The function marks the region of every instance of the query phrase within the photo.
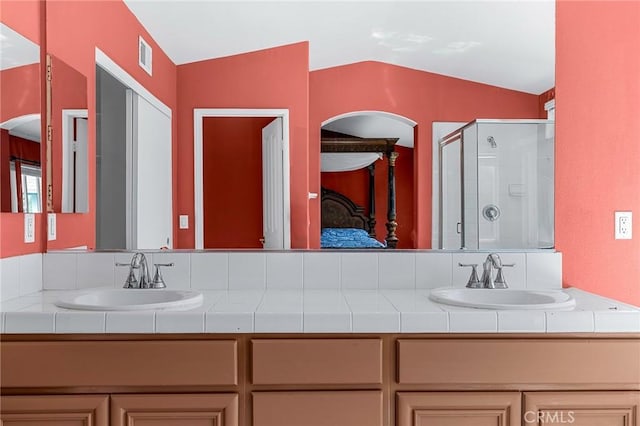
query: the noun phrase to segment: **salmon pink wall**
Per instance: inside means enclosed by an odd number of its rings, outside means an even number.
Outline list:
[[[71,1],[58,0],[46,2],[47,24],[47,49],[49,53],[87,77],[87,101],[89,117],[95,117],[96,109],[95,47],[97,47],[165,104],[173,111],[172,126],[173,152],[173,183],[177,181],[176,161],[178,145],[176,141],[176,66],[161,49],[122,1]],[[89,214],[59,214],[57,220],[57,240],[48,243],[48,249],[59,249],[86,245],[90,248],[95,247],[95,191],[90,191],[89,204]],[[138,64],[138,36],[143,36],[153,49],[153,76],[148,75]],[[96,123],[94,119],[88,119],[88,155],[90,159],[89,178],[89,188],[95,188],[95,162],[90,160],[95,158],[95,145]],[[176,204],[176,190],[174,190],[174,207]]]
[[[18,32],[41,47],[41,60],[43,55],[43,25],[44,3],[39,0],[2,0],[0,7],[0,20],[9,27]],[[0,258],[40,252],[44,249],[44,241],[42,237],[44,225],[41,214],[36,214],[36,231],[34,243],[23,243],[24,215],[15,213],[0,213]],[[43,83],[43,78],[39,73],[35,74],[36,64],[29,68],[34,72],[32,76],[39,76],[40,80],[37,85],[37,92],[29,92],[24,103],[31,105],[37,98],[40,105],[33,112],[41,111],[43,100],[40,96],[40,88]],[[6,84],[4,77],[1,83],[2,96],[3,100],[7,92],[11,93],[12,87]],[[3,103],[0,107],[3,110],[8,107]],[[15,96],[9,96],[16,100]],[[0,115],[5,116],[4,112]],[[24,96],[23,92],[20,97]]]
[[[308,248],[308,176],[307,172],[308,152],[308,42],[295,44],[217,59],[198,62],[178,66],[178,110],[179,150],[178,165],[180,172],[178,179],[178,214],[189,214],[193,224],[194,210],[194,163],[193,140],[194,136],[193,115],[194,108],[234,108],[289,109],[290,127],[290,152],[291,240],[292,248]],[[193,248],[195,244],[194,228],[179,230],[177,237],[177,248]]]
[[[640,234],[634,231],[633,240],[614,240],[614,210],[633,210],[637,229],[640,212],[640,58],[640,1],[601,1],[579,2],[557,1],[556,130],[556,246],[563,254],[563,280],[565,286],[574,286],[640,306]]]
[[[40,63],[35,63],[0,71],[0,86],[2,90],[0,109],[0,123],[23,115],[40,113]]]
[[[275,118],[233,118],[209,117],[204,119],[203,128],[203,160],[204,248],[262,248],[260,241],[263,235],[262,174],[262,128],[269,124]]]
[[[323,121],[341,114],[353,111],[376,110],[398,114],[418,123],[417,127],[414,154],[414,198],[415,214],[413,228],[413,246],[420,248],[429,248],[431,243],[431,197],[432,121],[470,121],[476,118],[538,118],[538,96],[378,62],[363,62],[311,72],[309,80],[310,93],[309,150],[309,186],[311,192],[320,192],[320,128]],[[310,247],[319,247],[320,223],[320,202],[314,199],[310,209]]]
[[[399,155],[396,161],[395,177],[396,181],[396,206],[398,226],[396,232],[399,239],[397,249],[409,249],[414,248],[411,234],[413,227],[413,218],[414,214],[413,203],[413,149],[405,147],[397,146],[396,151]],[[321,172],[321,183],[323,187],[336,191],[348,197],[357,204],[365,208],[365,214],[369,216],[369,201],[368,197],[369,185],[369,173],[367,168],[348,172]],[[384,241],[387,231],[385,225],[387,221],[387,200],[388,161],[386,158],[375,162],[376,216],[376,239]]]

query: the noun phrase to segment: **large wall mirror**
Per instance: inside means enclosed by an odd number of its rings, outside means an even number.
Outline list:
[[[387,244],[391,241],[399,249],[411,249],[416,247],[415,222],[421,220],[421,230],[432,229],[434,237],[431,247],[435,249],[456,249],[464,228],[455,217],[444,226],[452,225],[455,240],[454,247],[441,242],[437,233],[439,222],[422,224],[432,216],[437,219],[439,214],[451,204],[462,214],[462,207],[448,199],[446,193],[434,184],[433,191],[423,191],[418,199],[417,181],[428,176],[429,180],[425,185],[431,187],[431,181],[437,182],[437,178],[441,172],[439,159],[434,164],[419,161],[418,150],[414,144],[420,144],[420,149],[434,152],[434,160],[437,156],[439,139],[451,131],[477,119],[546,119],[544,105],[546,91],[551,94],[554,87],[554,67],[551,59],[555,56],[553,49],[555,22],[553,2],[549,2],[551,13],[543,14],[549,22],[534,22],[549,33],[543,37],[550,50],[544,53],[519,50],[516,55],[528,55],[548,65],[544,75],[536,76],[545,83],[534,91],[523,91],[512,88],[507,90],[490,84],[478,83],[471,78],[457,77],[463,83],[459,85],[451,84],[452,90],[445,94],[439,93],[440,97],[449,99],[437,99],[433,101],[447,107],[425,111],[416,106],[412,113],[403,115],[392,109],[402,110],[402,104],[412,103],[411,99],[423,95],[418,91],[411,91],[406,82],[400,83],[392,78],[376,80],[375,86],[388,99],[391,106],[383,112],[390,116],[346,115],[352,112],[365,111],[379,112],[384,108],[368,107],[362,99],[355,102],[359,108],[345,111],[338,96],[347,91],[344,86],[338,88],[335,103],[341,106],[334,108],[322,106],[328,113],[315,123],[308,123],[313,129],[303,129],[311,134],[324,132],[327,138],[378,139],[396,139],[394,151],[369,152],[371,160],[359,169],[337,168],[323,164],[322,169],[318,171],[319,178],[318,193],[308,193],[311,200],[315,197],[321,198],[326,194],[333,194],[332,202],[337,199],[336,192],[346,204],[355,204],[354,211],[362,216],[363,227],[366,235]],[[66,224],[79,223],[84,233],[92,233],[88,244],[76,244],[93,249],[117,249],[132,248],[159,249],[164,247],[173,248],[173,236],[178,233],[178,216],[181,211],[167,211],[171,216],[162,224],[169,227],[169,232],[156,233],[148,239],[153,243],[143,246],[130,245],[132,238],[143,238],[130,231],[130,223],[149,224],[158,218],[158,209],[133,209],[127,206],[130,200],[148,195],[155,188],[162,188],[170,198],[172,194],[163,188],[171,188],[178,192],[184,189],[163,180],[144,181],[139,179],[136,185],[127,184],[127,173],[131,174],[128,165],[116,174],[105,164],[109,156],[127,156],[123,149],[118,153],[106,151],[107,145],[103,142],[109,139],[113,126],[107,124],[111,118],[106,114],[110,95],[126,99],[132,87],[96,62],[95,51],[96,46],[81,45],[85,50],[77,54],[83,57],[79,59],[72,56],[69,49],[65,50],[64,60],[56,57],[56,51],[51,52],[50,59],[53,71],[53,76],[50,92],[51,122],[54,132],[49,161],[51,165],[53,190],[50,195],[54,211],[62,213],[89,213],[84,215],[77,214]],[[200,238],[205,242],[203,249],[260,249],[264,239],[264,214],[261,209],[268,204],[263,198],[263,180],[258,172],[261,162],[261,132],[270,120],[247,120],[241,123],[226,118],[217,120],[206,119],[203,140],[205,156],[208,150],[207,146],[216,142],[214,133],[224,134],[225,139],[233,142],[229,155],[218,155],[217,160],[226,164],[216,165],[211,158],[202,160],[205,167],[205,192],[209,181],[226,189],[237,188],[233,194],[222,194],[222,190],[216,188],[214,200],[210,195],[203,194],[204,204],[201,214],[204,218],[204,230]],[[518,175],[523,168],[515,168],[512,178],[497,181],[507,183],[504,191],[496,186],[485,185],[487,189],[482,194],[489,194],[493,191],[503,191],[501,201],[494,202],[476,198],[476,217],[492,236],[505,230],[497,225],[511,221],[509,211],[514,203],[526,204],[529,196],[536,195],[542,205],[553,198],[553,145],[546,144],[548,124],[535,129],[542,142],[532,144],[537,149],[527,148],[528,164],[543,171],[538,175],[529,177],[528,183],[523,183],[524,176]],[[396,43],[417,43],[416,38],[422,43],[429,43],[428,37],[421,39],[415,34],[430,34],[429,24],[418,23],[414,33],[388,33],[369,29],[368,37],[378,40],[376,48],[391,50],[393,55],[417,54],[421,47],[417,44],[408,50]],[[475,139],[482,152],[477,153],[476,160],[482,162],[476,181],[487,182],[491,176],[502,172],[492,165],[494,154],[506,151],[509,137],[503,137],[498,131]],[[54,2],[51,8],[54,12],[53,30],[47,29],[48,45],[58,47],[70,42],[72,37],[62,33],[69,30],[59,23],[65,15],[64,8],[75,9],[75,2]],[[251,178],[247,177],[250,173],[243,173],[243,181],[249,182],[251,190],[241,189],[237,179],[222,171],[232,163],[231,157],[241,151],[236,140],[242,131],[248,135],[242,137],[246,155],[239,160],[242,165],[236,169],[248,168],[247,164],[255,164]],[[542,241],[536,246],[522,248],[548,248],[553,246],[553,210],[551,206],[540,220],[530,217],[529,223],[541,224],[550,236],[537,234],[531,229],[526,230],[531,236],[530,240]],[[449,63],[455,63],[460,54],[483,44],[479,42],[451,43],[447,48],[430,51],[425,54],[449,58]],[[519,32],[518,26],[506,21],[500,24],[499,12],[491,21],[494,33],[506,40],[510,39],[509,31]],[[361,76],[355,72],[348,90],[349,94],[362,90],[361,97],[366,100],[371,99],[366,92],[371,90],[370,86],[363,84],[364,89],[356,87]],[[483,249],[520,248],[500,244],[501,239],[495,238],[495,244],[482,246],[477,241],[474,247],[464,247],[468,249]],[[123,0],[131,12],[138,13],[144,9],[143,5],[127,0]],[[192,142],[182,140],[173,144],[173,154],[181,155],[181,148]],[[243,208],[233,197],[245,197],[250,193],[253,201]],[[519,96],[528,96],[526,113],[517,113],[510,109],[512,104],[520,111],[524,111]],[[425,211],[422,206],[431,206],[433,201],[423,194],[431,192],[438,198],[443,198],[439,204],[435,203]],[[446,168],[448,162],[460,164],[460,156],[455,161],[447,149],[443,164]],[[458,14],[463,7],[473,8],[472,4],[453,2],[452,6]],[[172,162],[171,151],[160,160],[170,169]],[[229,224],[233,220],[251,225],[240,230]],[[141,159],[137,164],[140,168],[153,165],[158,170],[157,164]],[[99,38],[93,29],[80,27],[93,32],[86,37],[93,42]],[[169,111],[176,116],[192,115],[193,111]],[[309,111],[320,108],[312,104],[319,99],[310,97]],[[524,74],[524,70],[520,73],[501,69],[501,74],[517,75]],[[387,196],[391,187],[390,180],[393,173],[394,197]],[[83,34],[74,28],[73,39],[83,39]],[[463,88],[474,86],[474,95],[465,94]],[[243,127],[229,136],[226,132],[237,125]],[[413,140],[416,135],[434,135],[434,141],[423,137]],[[188,218],[190,232],[196,219],[193,215]],[[375,214],[371,214],[371,200],[377,201]],[[436,76],[433,82],[424,84],[436,86],[442,83]],[[452,181],[459,187],[463,183],[458,170],[458,180]],[[438,130],[433,126],[435,122],[447,124]],[[171,117],[162,117],[164,122],[171,126]],[[229,195],[228,203],[220,201],[222,195]],[[118,112],[127,112],[127,108],[121,106],[116,108]],[[330,31],[326,31],[326,39],[336,36]],[[465,227],[470,228],[474,222],[468,219]],[[487,111],[505,111],[505,115],[498,113],[487,113]],[[184,121],[174,120],[179,126],[186,125]],[[126,64],[129,70],[137,63],[133,62]],[[470,237],[473,233],[467,228],[465,237]],[[115,196],[107,199],[102,195],[111,193]],[[524,214],[517,214],[513,220],[517,221]],[[462,198],[459,191],[451,197]],[[141,14],[138,18],[144,26],[144,18]],[[373,185],[370,176],[378,176]],[[117,136],[118,140],[123,141],[126,136]],[[445,183],[445,187],[452,188],[453,184]],[[299,198],[291,203],[303,203]],[[73,248],[73,243],[69,245],[60,248]],[[515,51],[503,53],[513,56]],[[178,248],[192,249],[196,247],[191,246]],[[393,57],[388,57],[389,63],[393,63]],[[141,82],[149,81],[145,75]],[[423,210],[417,214],[419,204]],[[455,174],[453,169],[444,171]],[[500,8],[500,2],[492,7]],[[221,224],[218,228],[210,224]],[[397,133],[392,129],[399,126]],[[312,48],[309,55],[315,55]],[[438,75],[435,69],[431,75]],[[428,232],[423,232],[426,240]],[[83,70],[77,69],[80,63]],[[399,64],[405,67],[412,68],[405,64]],[[91,104],[87,106],[87,98]],[[127,130],[121,126],[119,130]],[[292,179],[300,178],[292,175]],[[508,159],[502,162],[510,163]],[[193,240],[198,241],[198,235]],[[529,211],[537,210],[532,207]],[[237,108],[242,106],[232,105]]]
[[[18,213],[39,213],[43,212],[41,144],[40,50],[40,46],[25,35],[3,22],[0,26],[0,78],[1,94],[0,125],[0,211]]]

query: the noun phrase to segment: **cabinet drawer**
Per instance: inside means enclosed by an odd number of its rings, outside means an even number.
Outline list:
[[[253,339],[252,344],[252,376],[254,384],[268,385],[347,384],[382,384],[382,339]]]
[[[636,338],[588,339],[476,339],[398,339],[398,382],[404,384],[469,385],[502,385],[525,384],[532,387],[571,385],[590,387],[636,388],[640,374],[640,340]]]
[[[1,388],[79,387],[162,386],[237,385],[237,345],[235,340],[197,341],[182,340],[178,341],[89,341],[3,342],[0,349],[2,375],[0,381]]]
[[[357,425],[382,426],[382,391],[338,391],[324,392],[253,392],[253,426],[352,426]]]

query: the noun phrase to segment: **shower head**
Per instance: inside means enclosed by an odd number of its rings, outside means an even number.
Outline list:
[[[497,146],[497,142],[496,144],[495,140],[493,136],[489,136],[487,137],[487,141],[491,146],[492,148],[496,148]]]

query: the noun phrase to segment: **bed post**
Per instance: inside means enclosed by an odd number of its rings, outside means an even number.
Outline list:
[[[376,232],[375,228],[376,224],[375,211],[375,162],[368,166],[369,176],[369,217],[368,221],[369,229],[369,237],[376,239]]]
[[[387,220],[386,227],[388,232],[386,237],[387,247],[394,249],[397,247],[398,239],[396,232],[397,225],[396,218],[396,204],[395,181],[395,162],[399,154],[395,151],[387,152],[389,164],[388,167],[388,197]]]

